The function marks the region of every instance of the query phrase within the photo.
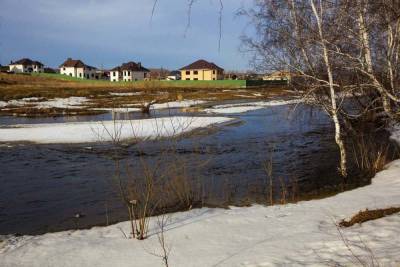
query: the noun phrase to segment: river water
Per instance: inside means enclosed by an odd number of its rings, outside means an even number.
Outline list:
[[[118,195],[114,178],[116,152],[121,165],[128,166],[130,171],[139,176],[143,173],[143,162],[148,166],[166,166],[166,162],[170,163],[187,164],[190,176],[200,183],[205,205],[242,205],[257,202],[263,203],[266,180],[265,162],[272,162],[274,178],[278,181],[297,181],[300,190],[304,193],[317,191],[323,188],[337,188],[341,181],[337,171],[338,155],[332,133],[332,124],[323,112],[301,104],[293,111],[293,106],[287,105],[267,108],[230,116],[237,118],[237,122],[207,131],[198,131],[192,135],[173,140],[151,141],[135,144],[127,144],[116,149],[109,144],[61,144],[57,145],[21,144],[0,144],[0,234],[36,234],[53,231],[86,227],[104,224],[127,219],[127,215]],[[0,118],[0,125],[23,123],[54,122],[84,120],[112,119],[111,114],[97,116],[61,118],[53,119],[30,119],[6,117]],[[172,112],[152,114],[158,116],[166,116]],[[140,113],[131,115],[140,118]],[[179,109],[172,113],[180,114]],[[79,213],[80,219],[74,216]]]

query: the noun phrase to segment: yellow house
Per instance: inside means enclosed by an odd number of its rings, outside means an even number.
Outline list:
[[[219,80],[223,79],[223,74],[224,70],[215,64],[214,63],[203,60],[199,60],[195,62],[180,69],[181,73],[181,79],[184,80]]]

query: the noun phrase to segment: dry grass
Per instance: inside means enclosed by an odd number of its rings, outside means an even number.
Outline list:
[[[365,137],[361,135],[357,138],[353,140],[353,154],[355,162],[359,169],[363,172],[370,176],[374,176],[378,172],[384,169],[386,164],[391,161],[390,150],[390,143],[384,143],[379,144],[375,142],[373,137]]]
[[[349,227],[354,225],[355,224],[361,224],[368,221],[377,219],[390,215],[400,212],[400,207],[388,207],[390,208],[380,209],[370,210],[366,209],[365,211],[361,211],[352,217],[349,221],[343,220],[339,223],[339,226],[344,227]]]
[[[240,89],[225,90],[228,88],[214,86],[211,84],[198,83],[195,87],[193,82],[188,89],[186,86],[178,86],[173,83],[154,81],[147,81],[130,83],[126,82],[114,83],[106,81],[97,81],[64,79],[59,75],[36,76],[26,75],[8,74],[0,73],[0,100],[6,101],[12,99],[18,99],[28,97],[42,97],[49,98],[60,97],[81,96],[93,98],[101,98],[105,96],[110,92],[141,92],[144,94],[132,97],[141,99],[145,96],[158,95],[162,92],[170,99],[177,99],[181,98],[190,99],[197,99],[210,98],[218,100],[248,98],[246,99],[268,97],[279,95],[287,94],[284,87],[273,87],[244,90],[237,91]],[[253,95],[254,92],[261,93],[261,95]]]

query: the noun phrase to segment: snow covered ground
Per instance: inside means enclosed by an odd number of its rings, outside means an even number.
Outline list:
[[[208,113],[223,114],[233,114],[242,113],[255,110],[262,109],[267,107],[274,106],[294,104],[300,103],[301,101],[297,99],[292,99],[294,100],[277,100],[265,101],[251,102],[232,104],[216,105],[211,108],[205,109],[204,111]]]
[[[30,106],[38,108],[82,108],[88,100],[86,97],[78,97],[60,98],[56,98],[44,101],[41,101],[44,99],[35,97],[31,97],[29,98],[24,98],[17,100],[4,101],[0,101],[0,108],[12,106],[22,107],[23,106]]]
[[[151,105],[150,109],[155,110],[165,109],[180,108],[187,108],[206,103],[206,101],[202,100],[183,100],[181,101],[173,101],[162,103],[158,103]],[[132,112],[137,112],[141,111],[141,109],[139,103],[135,103],[137,104],[130,104],[120,108],[95,108],[91,110],[100,110],[117,112],[121,113]]]
[[[27,106],[39,108],[83,108],[87,106],[89,99],[85,97],[79,97],[57,98],[47,100],[43,101],[43,98],[32,97],[28,98],[24,98],[16,100],[0,101],[0,108],[16,107],[20,107]],[[151,109],[157,109],[180,108],[185,108],[190,107],[201,104],[206,103],[206,101],[202,100],[184,100],[180,101],[172,101],[164,103],[157,103],[151,106]],[[133,92],[131,93],[110,93],[110,95],[117,96],[128,96],[137,95],[142,92]],[[96,110],[116,110],[108,108],[96,108]],[[130,111],[140,111],[140,108],[137,107],[135,110],[131,109]],[[118,111],[123,112],[125,108],[119,108]],[[133,104],[137,105],[140,103],[135,103]]]
[[[155,118],[151,119],[131,120],[103,121],[64,123],[38,124],[20,125],[16,125],[11,128],[0,128],[0,142],[18,142],[53,143],[78,143],[135,139],[151,139],[174,136],[191,131],[198,128],[207,127],[211,125],[228,122],[232,120],[231,118],[219,117],[177,117]]]

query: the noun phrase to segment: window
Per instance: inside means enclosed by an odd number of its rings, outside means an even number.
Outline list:
[[[194,80],[198,80],[198,78],[194,78]]]
[[[89,74],[86,74],[86,78],[89,79]]]
[[[213,74],[215,74],[215,70],[213,70]]]
[[[72,73],[68,74],[72,77]]]
[[[82,77],[82,73],[79,73],[79,77]]]
[[[214,77],[213,80],[216,80]]]
[[[190,78],[186,78],[186,80],[190,80]]]
[[[93,72],[91,75],[92,79],[94,76]]]
[[[190,75],[190,71],[186,71],[186,75]]]
[[[130,70],[129,72],[128,70],[128,76],[132,75],[131,74]]]
[[[64,66],[63,70],[65,71],[66,69]]]
[[[194,71],[194,75],[198,75],[198,71],[196,71],[198,70]]]

